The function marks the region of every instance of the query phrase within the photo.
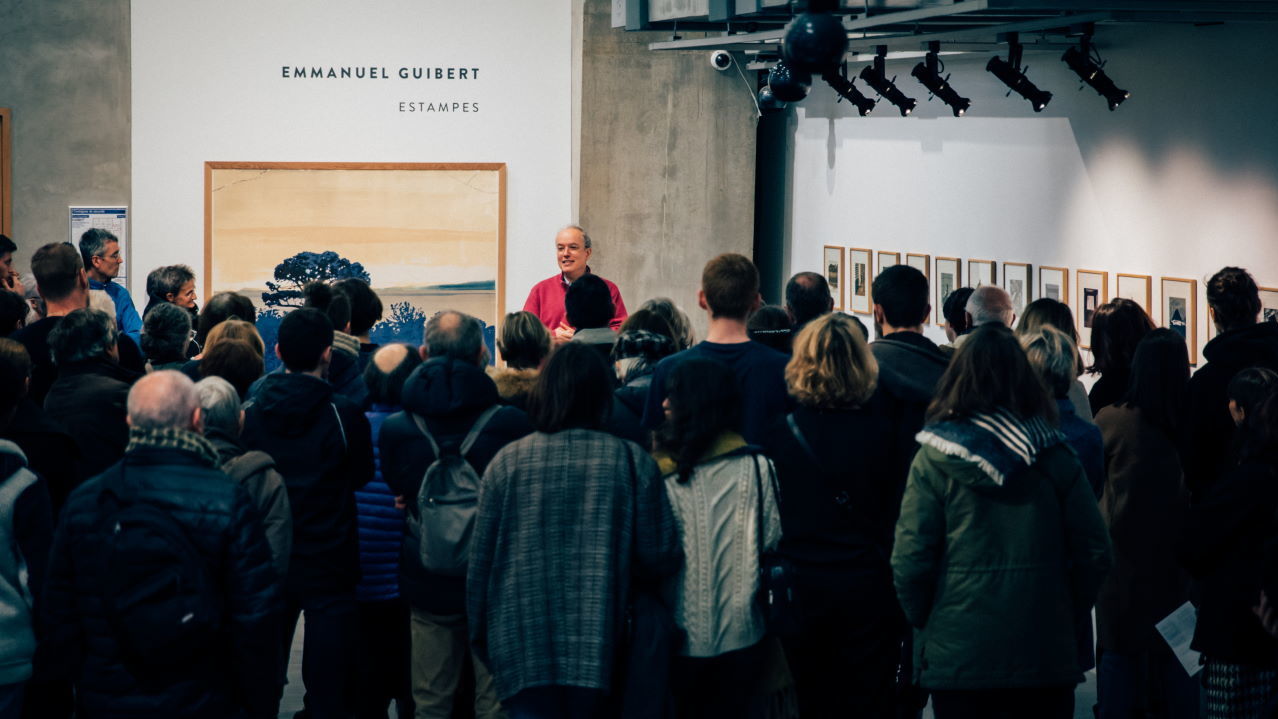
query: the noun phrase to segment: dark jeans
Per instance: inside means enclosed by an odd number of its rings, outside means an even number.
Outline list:
[[[510,719],[601,719],[606,715],[607,703],[607,694],[601,690],[563,686],[542,686],[524,690],[502,702]]]
[[[410,680],[411,639],[408,603],[401,598],[382,602],[358,602],[357,607],[359,622],[358,653],[357,718],[362,719],[386,719],[390,702],[396,702],[395,716],[401,719],[411,719],[414,711]]]
[[[298,596],[291,592],[287,593],[284,636],[285,657],[289,656],[299,614],[305,613],[302,676],[306,691],[303,700],[307,719],[348,719],[354,711],[354,688],[356,673],[356,656],[359,622],[353,589],[347,592],[317,596]]]
[[[931,694],[933,711],[936,719],[1024,719],[1030,717],[1037,719],[1073,719],[1075,686],[1062,687],[970,690],[959,691],[945,690],[933,690]]]
[[[810,567],[800,567],[799,578],[800,633],[782,640],[787,660],[796,685],[802,719],[861,717],[869,719],[894,717],[895,675],[902,637],[908,630],[899,612],[890,574],[848,571],[830,572]]]
[[[1151,651],[1139,654],[1123,654],[1107,651],[1102,651],[1097,676],[1099,719],[1127,719],[1152,716],[1174,719],[1194,719],[1199,716],[1199,684],[1196,677],[1188,676],[1180,663],[1166,646],[1157,643]]]
[[[765,640],[745,648],[706,658],[676,657],[672,664],[671,681],[678,717],[682,719],[710,719],[716,717],[727,719],[738,719],[749,715],[752,702],[758,698],[757,690],[766,664],[769,642]]]

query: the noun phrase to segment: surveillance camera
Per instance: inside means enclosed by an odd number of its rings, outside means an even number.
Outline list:
[[[733,57],[729,52],[721,50],[711,51],[709,61],[712,67],[718,71],[723,72],[732,67],[733,63]]]

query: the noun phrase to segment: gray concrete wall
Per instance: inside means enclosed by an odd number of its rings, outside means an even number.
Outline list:
[[[729,251],[751,256],[754,238],[755,110],[750,91],[737,72],[719,73],[709,65],[707,52],[652,52],[646,43],[670,39],[667,33],[630,33],[612,29],[610,0],[584,0],[580,140],[580,221],[597,242],[591,268],[618,284],[630,309],[655,296],[670,296],[690,314],[702,338],[707,324],[695,301],[702,267],[714,255]]]
[[[0,106],[13,110],[13,236],[19,247],[17,264],[24,269],[34,249],[47,242],[68,239],[68,204],[129,204],[131,183],[130,116],[130,13],[128,0],[0,0]]]

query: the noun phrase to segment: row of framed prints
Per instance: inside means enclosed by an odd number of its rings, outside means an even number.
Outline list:
[[[1139,304],[1159,326],[1171,328],[1186,339],[1191,362],[1196,364],[1199,344],[1198,319],[1198,280],[1178,277],[1160,277],[1158,283],[1159,305],[1154,304],[1154,278],[1149,275],[1114,273],[1112,286],[1109,271],[1075,269],[1071,288],[1071,271],[1065,267],[1035,266],[1026,263],[986,260],[968,259],[966,276],[961,258],[905,253],[904,263],[924,272],[933,288],[933,312],[937,325],[945,324],[942,309],[945,297],[959,287],[1000,286],[1009,293],[1018,317],[1032,300],[1042,297],[1056,299],[1070,306],[1074,314],[1082,349],[1089,349],[1092,320],[1097,307],[1117,297],[1129,299]],[[837,309],[871,315],[873,305],[871,285],[878,272],[903,261],[899,252],[825,246],[823,266]],[[1278,289],[1261,288],[1262,320],[1278,322]],[[1215,335],[1208,312],[1207,340]]]

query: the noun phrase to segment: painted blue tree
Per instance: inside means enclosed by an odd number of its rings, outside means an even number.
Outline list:
[[[370,333],[370,340],[375,344],[404,343],[417,347],[423,343],[424,327],[427,318],[424,312],[414,307],[407,301],[391,303],[389,316],[374,326]]]
[[[262,294],[262,301],[268,307],[302,307],[302,289],[308,282],[353,278],[360,279],[371,284],[371,279],[361,263],[351,261],[332,251],[318,253],[303,251],[279,263],[274,270],[274,281],[266,281],[267,291]]]

